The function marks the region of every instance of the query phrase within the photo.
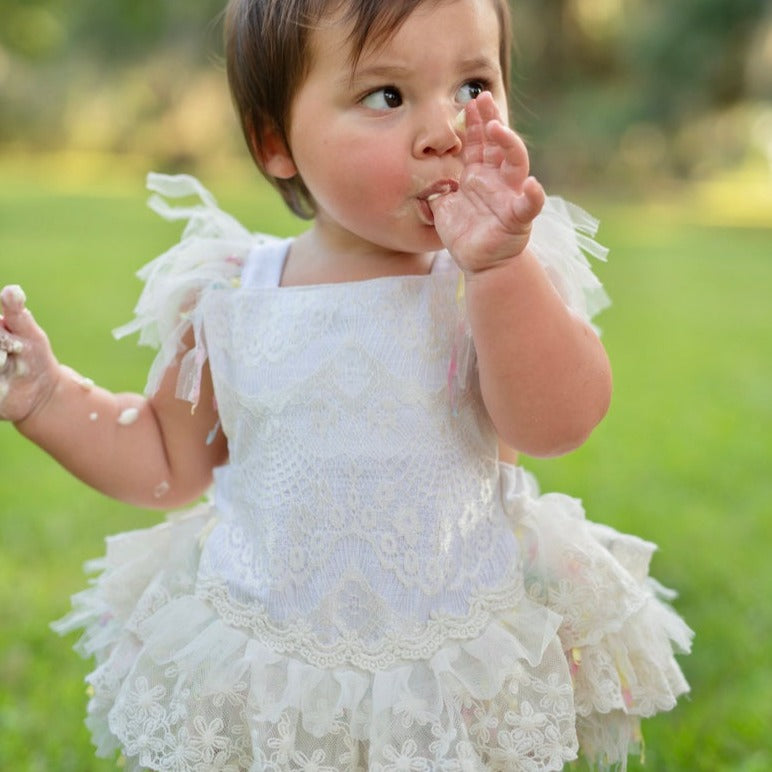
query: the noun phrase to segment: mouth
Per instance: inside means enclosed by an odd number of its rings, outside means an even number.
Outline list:
[[[455,179],[444,179],[436,182],[421,191],[416,197],[418,204],[418,210],[420,218],[426,225],[434,226],[434,215],[431,206],[431,202],[436,200],[442,196],[457,192],[459,185]]]

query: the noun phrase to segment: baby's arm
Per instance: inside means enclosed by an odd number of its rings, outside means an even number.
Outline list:
[[[522,140],[502,123],[494,100],[487,92],[466,107],[465,166],[458,191],[432,201],[436,230],[466,276],[467,311],[477,354],[483,399],[502,440],[519,450],[540,457],[568,452],[581,444],[607,411],[611,392],[610,366],[604,349],[593,329],[568,309],[528,246],[532,222],[545,203],[541,185],[528,174],[528,155]]]
[[[90,486],[112,497],[144,507],[170,507],[186,503],[201,494],[210,484],[213,467],[224,462],[228,451],[221,432],[213,443],[207,444],[207,436],[217,420],[209,375],[203,379],[199,406],[193,415],[189,404],[174,397],[178,370],[174,365],[167,372],[157,394],[150,399],[134,394],[115,394],[93,385],[56,360],[45,334],[26,307],[23,293],[16,287],[6,287],[0,294],[4,312],[0,320],[0,348],[6,353],[0,375],[0,418],[13,421],[18,430],[50,454],[67,469]]]

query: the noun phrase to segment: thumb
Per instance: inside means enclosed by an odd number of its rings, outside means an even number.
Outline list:
[[[439,196],[428,202],[431,209],[435,227],[442,240],[449,226],[460,223],[460,216],[458,204],[458,196],[454,195],[455,191],[449,191],[448,193]]]

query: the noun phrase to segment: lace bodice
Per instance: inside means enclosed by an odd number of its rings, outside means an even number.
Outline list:
[[[447,367],[452,343],[457,273],[438,269],[429,276],[387,278],[355,283],[292,288],[214,287],[200,301],[221,422],[229,441],[230,463],[216,472],[215,502],[221,518],[205,546],[199,589],[243,626],[255,627],[282,647],[299,645],[307,658],[324,658],[325,663],[348,660],[369,668],[391,657],[419,657],[446,635],[475,635],[494,609],[511,602],[518,592],[516,542],[499,504],[496,438],[475,388],[465,393],[454,416],[447,397]],[[276,247],[259,249],[250,259],[261,260]]]

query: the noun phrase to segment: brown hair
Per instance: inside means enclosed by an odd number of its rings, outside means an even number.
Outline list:
[[[229,0],[225,17],[226,64],[230,89],[250,151],[259,169],[277,188],[292,211],[306,219],[313,217],[315,210],[313,199],[299,175],[289,179],[278,179],[266,174],[261,161],[263,135],[271,129],[288,148],[290,113],[292,102],[310,67],[309,33],[327,13],[341,8],[343,22],[351,25],[352,66],[356,64],[366,45],[386,42],[417,7],[428,0]],[[510,12],[507,0],[492,0],[499,18],[501,34],[500,61],[505,87],[509,85],[511,30]]]

